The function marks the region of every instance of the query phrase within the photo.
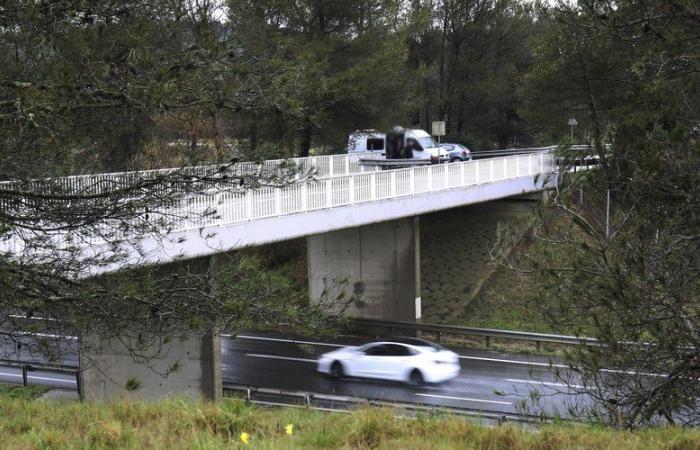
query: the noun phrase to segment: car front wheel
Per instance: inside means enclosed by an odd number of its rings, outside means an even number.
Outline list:
[[[422,386],[424,383],[424,379],[422,374],[418,369],[414,369],[409,375],[408,382],[409,385],[414,386]]]
[[[334,361],[331,365],[330,369],[330,373],[332,377],[336,378],[340,378],[344,376],[344,370],[342,364],[338,361]]]

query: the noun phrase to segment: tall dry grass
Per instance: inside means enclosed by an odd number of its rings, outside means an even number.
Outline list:
[[[460,418],[427,416],[415,419],[397,418],[387,409],[364,409],[351,414],[332,414],[300,409],[266,409],[247,406],[239,401],[227,400],[217,404],[198,404],[177,400],[169,400],[156,403],[137,402],[83,403],[72,401],[38,400],[29,395],[20,395],[0,389],[0,449],[69,449],[106,448],[145,449],[149,448],[180,449],[258,448],[263,449],[370,449],[559,449],[700,449],[700,430],[668,428],[631,432],[588,426],[548,425],[535,432],[513,426],[485,427],[471,424]],[[247,445],[240,441],[242,431],[251,436]],[[287,424],[294,424],[294,433],[290,436],[284,431]]]

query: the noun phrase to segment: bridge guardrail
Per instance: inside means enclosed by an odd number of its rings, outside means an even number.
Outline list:
[[[373,328],[380,328],[394,330],[422,331],[435,333],[439,343],[443,335],[476,336],[484,338],[486,347],[490,346],[491,339],[517,340],[534,342],[539,351],[541,343],[552,343],[564,345],[589,345],[593,346],[602,345],[596,338],[584,337],[506,330],[478,328],[450,325],[393,321],[373,319],[355,319],[351,322],[354,326]]]

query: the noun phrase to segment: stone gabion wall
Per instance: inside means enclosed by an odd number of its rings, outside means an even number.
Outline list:
[[[427,322],[440,323],[449,322],[451,318],[459,312],[475,297],[483,283],[489,278],[496,268],[491,259],[490,251],[497,237],[498,223],[504,221],[522,220],[536,206],[533,200],[510,200],[482,204],[438,212],[421,217],[421,289],[423,318]]]

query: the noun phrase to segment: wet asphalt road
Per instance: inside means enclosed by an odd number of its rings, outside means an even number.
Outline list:
[[[354,378],[333,379],[316,371],[316,360],[321,354],[345,345],[356,345],[367,341],[359,339],[347,339],[331,342],[320,342],[313,340],[294,341],[280,335],[259,333],[241,333],[235,338],[222,336],[222,365],[224,386],[231,384],[286,390],[357,397],[371,399],[507,413],[524,413],[568,416],[569,407],[582,404],[587,398],[554,376],[548,358],[524,355],[472,350],[460,350],[461,373],[459,377],[442,384],[413,387],[399,383]],[[30,383],[66,389],[76,389],[75,375],[47,370],[33,370],[28,373]],[[22,382],[21,369],[0,364],[0,382],[16,384]],[[41,362],[41,358],[31,358],[20,351],[19,355],[10,347],[4,346],[0,358],[7,359]],[[69,352],[60,363],[77,366],[77,354]],[[576,385],[573,377],[568,384]]]
[[[474,350],[460,351],[461,373],[459,377],[442,384],[413,387],[394,382],[348,378],[336,380],[316,371],[316,360],[321,354],[335,349],[344,344],[359,344],[367,341],[357,340],[346,340],[342,342],[320,343],[313,341],[294,342],[280,336],[240,333],[236,339],[224,338],[222,342],[222,360],[224,386],[228,383],[286,390],[359,397],[368,399],[473,409],[505,413],[526,412],[532,414],[544,413],[549,416],[557,415],[568,416],[568,408],[586,401],[585,395],[577,393],[573,377],[565,384],[553,375],[550,363],[546,358]]]

